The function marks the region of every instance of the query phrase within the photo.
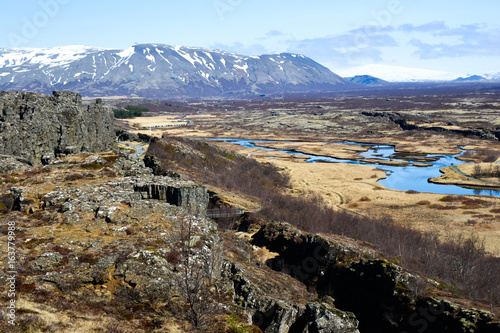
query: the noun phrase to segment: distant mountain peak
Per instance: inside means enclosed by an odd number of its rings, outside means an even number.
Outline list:
[[[346,78],[346,79],[353,83],[365,85],[370,86],[379,86],[384,85],[389,83],[386,81],[370,75],[355,75],[357,76]]]
[[[411,82],[434,81],[449,81],[457,79],[460,75],[455,73],[417,68],[384,65],[380,64],[371,64],[367,65],[361,66],[338,72],[344,77],[353,77],[357,75],[368,75],[376,77],[389,82]]]
[[[459,82],[476,81],[486,80],[486,78],[482,76],[476,75],[472,75],[470,76],[464,77],[460,77],[455,80],[455,81]]]

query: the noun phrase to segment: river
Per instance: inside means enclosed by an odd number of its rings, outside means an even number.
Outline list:
[[[376,167],[386,172],[387,178],[380,180],[379,183],[385,187],[397,190],[404,191],[412,190],[420,192],[425,192],[441,194],[466,195],[481,195],[500,196],[500,190],[484,189],[470,189],[453,185],[447,185],[435,184],[428,182],[429,178],[437,177],[441,174],[439,170],[444,167],[465,163],[457,159],[462,153],[454,155],[426,155],[427,158],[433,159],[433,161],[425,161],[432,166],[422,167],[415,166],[414,163],[421,163],[421,160],[416,161],[411,159],[411,156],[405,159],[399,158],[395,150],[394,146],[351,142],[335,142],[337,143],[359,145],[370,147],[366,152],[358,154],[366,158],[373,158],[396,161],[406,161],[410,163],[406,166],[389,166],[361,160],[354,160],[340,159],[324,156],[305,154],[289,150],[278,149],[261,147],[255,144],[278,141],[236,139],[209,139],[213,141],[221,141],[246,147],[270,151],[277,151],[307,158],[305,162],[316,163],[320,162],[327,163],[337,163],[360,164]],[[292,142],[295,144],[300,145],[300,142]]]

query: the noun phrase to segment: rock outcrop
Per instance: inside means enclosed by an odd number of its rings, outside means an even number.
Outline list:
[[[180,181],[167,177],[155,177],[154,179],[144,182],[140,182],[134,185],[134,191],[141,193],[143,199],[152,199],[164,201],[170,204],[177,206],[185,207],[188,213],[198,216],[205,216],[209,200],[209,196],[205,186],[198,185],[193,182]]]
[[[391,122],[399,126],[403,131],[416,130],[422,131],[443,132],[450,133],[466,137],[474,136],[482,139],[495,140],[499,140],[500,136],[498,129],[472,128],[458,128],[455,126],[451,126],[448,124],[436,125],[432,122],[427,123],[426,121],[420,122],[417,117],[412,117],[396,112],[387,112],[363,111],[362,115],[369,117],[382,119],[388,122]]]
[[[493,314],[475,309],[465,309],[446,301],[416,294],[411,287],[413,276],[397,265],[381,259],[368,259],[376,254],[368,248],[344,243],[340,239],[318,235],[303,233],[287,223],[270,222],[264,225],[253,237],[253,244],[266,247],[271,251],[279,253],[276,257],[267,261],[268,265],[275,270],[287,273],[307,285],[309,290],[315,290],[318,294],[332,297],[336,308],[354,313],[360,323],[359,328],[361,332],[492,332],[499,324],[493,322]],[[306,314],[319,313],[321,307],[310,305]],[[308,332],[324,332],[316,329]]]
[[[250,269],[241,264],[226,262],[223,266],[223,275],[224,279],[231,281],[233,285],[234,302],[247,310],[252,320],[253,325],[257,326],[265,333],[284,333],[289,332],[312,333],[325,333],[329,332],[346,333],[359,333],[357,328],[359,323],[354,314],[336,309],[332,298],[326,297],[319,301],[301,299],[296,295],[291,295],[290,290],[297,291],[305,287],[287,276],[272,274],[254,266]],[[265,276],[265,280],[259,279],[261,275]]]
[[[111,150],[114,140],[114,119],[112,111],[98,100],[93,104],[86,106],[82,105],[81,95],[65,91],[63,92],[55,92],[50,96],[26,92],[0,92],[0,154],[11,155],[22,161],[32,164],[39,164],[47,160],[44,156],[85,152],[97,152]]]

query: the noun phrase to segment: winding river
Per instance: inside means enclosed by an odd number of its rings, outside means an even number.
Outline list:
[[[435,184],[428,182],[429,178],[437,177],[441,174],[439,170],[444,167],[465,163],[457,159],[462,153],[454,155],[425,155],[433,161],[425,161],[431,166],[423,167],[415,166],[415,163],[421,163],[421,160],[412,160],[411,156],[405,159],[399,158],[393,146],[388,145],[370,144],[351,142],[335,142],[337,143],[359,145],[370,147],[367,151],[358,154],[366,158],[375,158],[380,160],[405,161],[410,163],[405,166],[388,166],[362,160],[355,160],[339,159],[325,156],[311,155],[289,150],[259,147],[258,143],[278,142],[276,141],[238,139],[224,139],[210,139],[213,141],[221,141],[246,147],[270,151],[277,151],[307,158],[305,162],[315,163],[319,162],[336,163],[361,164],[376,167],[386,172],[387,178],[379,181],[380,184],[388,188],[402,191],[415,190],[413,191],[443,194],[466,195],[481,195],[500,196],[500,190],[484,189],[470,189],[453,185],[445,185]],[[295,144],[300,145],[300,142],[292,142]]]

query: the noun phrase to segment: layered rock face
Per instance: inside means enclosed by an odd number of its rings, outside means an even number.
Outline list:
[[[114,141],[114,120],[112,111],[97,100],[95,104],[83,106],[80,95],[69,92],[54,92],[52,96],[23,92],[1,92],[0,97],[0,153],[15,156],[20,160],[33,164],[40,164],[45,155],[105,151],[111,149]]]
[[[144,183],[139,183],[134,186],[134,191],[141,193],[143,199],[154,199],[163,201],[176,206],[184,207],[191,214],[204,216],[206,213],[209,197],[206,187],[198,185],[192,182],[176,182],[177,184],[166,183],[163,179],[172,179],[168,177],[156,177],[153,181],[149,181]]]

